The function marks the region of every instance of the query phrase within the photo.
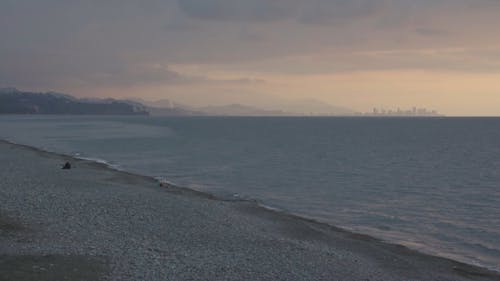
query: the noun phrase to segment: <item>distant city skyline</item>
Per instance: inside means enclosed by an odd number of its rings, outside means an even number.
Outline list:
[[[30,91],[54,91],[70,93],[80,97],[106,97],[125,98],[138,97],[151,100],[168,99],[200,105],[247,104],[260,105],[278,99],[302,100],[312,99],[359,112],[370,112],[373,107],[402,108],[424,105],[450,116],[500,116],[500,27],[500,1],[484,0],[278,0],[175,0],[115,1],[5,0],[0,2],[0,87],[14,87]]]
[[[371,112],[367,112],[363,114],[366,116],[442,116],[438,111],[434,109],[430,110],[424,107],[417,107],[415,106],[409,109],[403,109],[399,108],[395,109],[379,108],[374,108]]]

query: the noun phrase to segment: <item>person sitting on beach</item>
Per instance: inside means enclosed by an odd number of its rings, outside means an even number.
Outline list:
[[[71,169],[71,164],[68,162],[67,162],[63,165],[62,169],[67,170]]]

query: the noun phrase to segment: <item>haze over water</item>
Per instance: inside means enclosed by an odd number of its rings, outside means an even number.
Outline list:
[[[85,158],[100,159],[118,168],[164,179],[176,184],[231,198],[255,199],[265,205],[405,245],[422,251],[500,270],[500,118],[246,118],[198,117],[194,118],[128,117],[57,117],[1,116],[0,121],[0,138]]]

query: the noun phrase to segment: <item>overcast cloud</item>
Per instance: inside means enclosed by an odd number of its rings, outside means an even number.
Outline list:
[[[248,87],[248,81],[268,80],[265,76],[269,73],[285,75],[289,73],[306,75],[356,71],[415,70],[473,72],[495,72],[499,64],[500,1],[492,0],[243,0],[147,0],[143,1],[121,0],[96,1],[91,0],[0,0],[0,86],[15,86],[21,88],[62,90],[81,93],[80,88],[118,87],[172,85],[176,86],[196,84],[201,88],[204,83],[237,84],[239,80],[243,87]],[[212,73],[186,72],[196,66],[221,70]]]

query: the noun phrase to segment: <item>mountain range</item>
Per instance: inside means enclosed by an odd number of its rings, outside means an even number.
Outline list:
[[[20,91],[14,88],[5,88],[0,90],[0,114],[51,114],[86,115],[150,115],[146,108],[141,104],[128,101],[109,99],[78,99],[70,95],[53,92],[40,93]]]
[[[181,111],[186,115],[239,116],[303,116],[307,115],[342,116],[350,116],[359,115],[359,113],[347,108],[330,105],[324,102],[312,99],[294,100],[279,98],[275,96],[271,96],[268,103],[264,102],[257,103],[257,102],[221,104],[209,105],[200,106],[196,104],[189,104],[179,103],[170,99],[165,99],[150,101],[139,98],[133,98],[132,101],[138,102],[147,106],[154,111],[158,109],[167,109]]]
[[[356,115],[356,112],[346,108],[333,106],[317,100],[295,100],[279,99],[271,97],[269,104],[263,103],[258,106],[238,103],[197,106],[181,104],[169,99],[150,101],[140,98],[124,99],[120,100],[107,98],[107,99],[76,98],[70,95],[54,92],[44,92],[44,93],[21,91],[14,88],[2,88],[0,92],[0,114],[74,114],[81,115],[85,114],[102,115],[143,115],[166,116],[292,116],[315,115]]]

